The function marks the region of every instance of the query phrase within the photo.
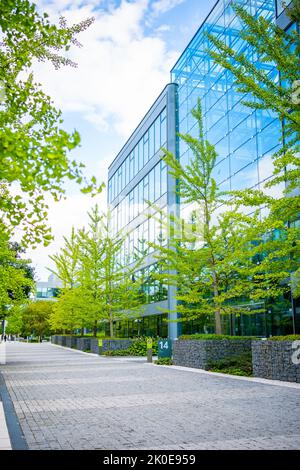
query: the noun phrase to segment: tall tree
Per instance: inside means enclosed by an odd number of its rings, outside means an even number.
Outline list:
[[[13,308],[28,302],[28,297],[29,293],[34,287],[33,279],[28,274],[27,270],[29,262],[17,257],[16,252],[12,247],[9,241],[10,234],[4,226],[0,222],[0,311],[1,319],[5,318],[9,315]]]
[[[16,335],[20,335],[22,331],[23,327],[22,314],[23,307],[21,306],[16,306],[11,310],[8,319],[8,323],[5,329],[6,334]]]
[[[13,228],[22,228],[24,233],[23,242],[33,244],[43,242],[47,245],[51,239],[50,231],[45,222],[48,208],[45,197],[46,192],[50,194],[57,200],[65,194],[63,183],[65,179],[73,180],[83,186],[81,191],[95,193],[101,190],[102,184],[99,188],[94,177],[90,182],[86,181],[83,174],[84,165],[68,158],[69,151],[79,145],[80,139],[78,132],[68,133],[61,126],[62,122],[61,113],[53,105],[50,97],[43,92],[39,84],[35,82],[32,71],[33,60],[50,61],[56,68],[67,65],[76,66],[64,54],[72,44],[78,44],[77,34],[89,27],[94,19],[90,18],[68,28],[62,17],[59,25],[51,24],[46,13],[42,15],[38,13],[34,4],[28,0],[7,0],[0,3],[0,30],[1,34],[0,55],[1,100],[0,107],[0,181],[3,189],[0,194],[0,216],[5,224]]]
[[[22,332],[27,336],[33,334],[41,339],[44,336],[50,334],[50,323],[49,325],[50,316],[53,310],[53,306],[54,302],[48,301],[38,301],[32,302],[22,311]]]
[[[174,176],[178,182],[178,194],[183,204],[193,204],[194,209],[191,224],[185,221],[183,233],[181,229],[182,225],[172,218],[166,220],[173,228],[174,234],[170,241],[169,247],[154,246],[159,251],[163,272],[158,278],[177,286],[177,310],[180,314],[182,320],[191,320],[205,314],[213,314],[215,318],[215,330],[218,335],[222,333],[221,314],[229,311],[230,306],[225,306],[224,297],[227,290],[227,299],[235,287],[234,296],[238,297],[236,283],[228,292],[228,277],[232,283],[235,274],[233,266],[229,271],[231,257],[230,243],[234,236],[233,211],[231,220],[223,215],[217,215],[219,206],[227,207],[224,193],[220,192],[213,177],[213,172],[216,164],[217,154],[215,149],[204,137],[201,107],[199,100],[197,108],[192,110],[192,115],[197,121],[199,129],[199,137],[195,138],[188,134],[180,136],[193,152],[193,160],[184,168],[172,153],[165,151],[165,160],[170,170],[170,174]],[[179,234],[176,228],[177,224],[180,228]],[[242,215],[239,222],[243,222]]]
[[[67,330],[71,331],[75,328],[79,328],[83,331],[85,325],[83,320],[80,321],[80,317],[84,316],[82,310],[85,311],[84,306],[80,305],[80,296],[78,296],[77,288],[79,284],[80,256],[80,248],[78,240],[78,234],[73,227],[69,238],[63,236],[63,244],[58,253],[48,256],[54,263],[56,269],[48,269],[62,282],[62,287],[59,291],[58,301],[55,305],[50,318],[50,322],[53,329],[60,330]]]
[[[88,326],[86,319],[86,315],[88,307],[84,302],[80,291],[78,287],[73,287],[72,289],[68,288],[63,288],[60,292],[56,302],[54,302],[53,309],[50,315],[49,323],[52,331],[58,332],[59,331],[66,332],[64,331],[72,332],[76,329],[80,329],[83,335],[84,327]]]
[[[87,228],[79,230],[77,234],[73,231],[70,240],[65,239],[65,245],[61,252],[50,258],[56,263],[56,273],[64,282],[65,287],[62,291],[54,308],[54,312],[51,316],[51,326],[59,329],[92,328],[96,337],[99,321],[108,321],[110,326],[110,336],[114,336],[114,323],[116,319],[132,316],[141,304],[140,280],[134,277],[134,273],[141,263],[142,258],[135,262],[129,267],[124,266],[118,261],[119,253],[127,235],[120,233],[112,236],[110,226],[110,214],[101,214],[97,205],[88,213],[90,222]]]
[[[49,269],[62,283],[62,287],[66,289],[71,289],[77,284],[78,280],[78,276],[79,266],[80,262],[79,255],[80,250],[78,242],[78,235],[73,226],[72,228],[71,235],[69,239],[64,236],[63,239],[64,244],[61,248],[58,253],[48,256],[54,262],[56,269]]]
[[[94,335],[96,331],[99,319],[108,321],[110,326],[110,336],[114,337],[114,324],[115,320],[133,315],[135,310],[139,307],[140,303],[139,282],[134,276],[135,271],[141,262],[142,258],[135,262],[132,267],[122,265],[119,261],[119,254],[127,235],[119,231],[116,235],[111,235],[111,216],[109,212],[106,214],[100,214],[97,205],[89,214],[90,222],[88,230],[80,232],[81,264],[80,284],[85,297],[90,307],[90,315],[94,315]]]

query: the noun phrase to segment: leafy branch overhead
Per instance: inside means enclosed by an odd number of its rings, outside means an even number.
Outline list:
[[[0,179],[6,195],[0,194],[0,209],[3,220],[8,226],[22,228],[24,232],[24,243],[35,244],[43,241],[46,246],[51,240],[50,231],[45,222],[48,210],[46,199],[47,193],[57,200],[65,195],[64,182],[71,179],[81,186],[82,193],[98,194],[104,185],[99,185],[94,176],[90,182],[84,177],[84,165],[69,158],[69,152],[81,144],[79,133],[75,130],[70,134],[62,128],[62,113],[54,107],[50,97],[43,92],[40,84],[36,83],[30,69],[35,60],[50,62],[56,69],[62,66],[76,66],[65,54],[72,45],[80,45],[76,36],[93,24],[93,18],[89,18],[69,27],[61,17],[59,25],[50,24],[46,13],[42,16],[29,0],[8,0],[0,4],[0,29],[1,33],[0,54],[0,75],[2,100],[0,104]]]

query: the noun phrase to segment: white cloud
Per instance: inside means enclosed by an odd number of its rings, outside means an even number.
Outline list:
[[[55,0],[54,5],[46,8],[43,2],[37,3],[51,13],[54,8],[67,18],[68,23],[77,22],[89,16],[95,16],[95,21],[89,29],[81,34],[79,39],[83,46],[81,49],[74,47],[70,53],[70,58],[78,63],[78,69],[64,68],[57,71],[49,69],[49,64],[36,64],[35,71],[38,79],[59,107],[64,111],[80,111],[85,119],[105,131],[108,127],[127,137],[143,116],[154,100],[169,80],[169,71],[177,56],[176,52],[168,51],[165,43],[159,35],[146,35],[143,26],[149,12],[149,0],[141,0],[134,2],[123,0],[119,6],[108,11],[94,10],[94,2],[72,2],[71,8],[63,9],[71,3],[66,0]],[[168,5],[164,2],[157,2],[151,5],[157,11],[165,11]],[[175,2],[169,2],[169,9]]]
[[[157,14],[162,14],[177,6],[182,3],[186,1],[187,0],[158,0],[152,4],[152,8],[154,13]]]
[[[164,24],[161,25],[155,29],[155,32],[158,33],[163,33],[171,30],[171,29],[170,25]]]

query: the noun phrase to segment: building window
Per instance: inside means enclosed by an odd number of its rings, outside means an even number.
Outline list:
[[[127,157],[122,164],[116,171],[110,180],[111,184],[111,189],[108,190],[108,198],[109,202],[112,202],[137,174],[159,150],[161,147],[166,146],[167,134],[167,124],[166,107],[164,109],[140,140],[132,151]]]
[[[167,169],[166,164],[162,161],[160,162],[161,182],[161,195],[165,194],[167,191]]]
[[[155,121],[154,128],[155,126],[155,147],[154,149],[155,153],[160,149],[161,145],[161,140],[160,123],[160,117],[158,117]]]
[[[144,164],[145,166],[148,161],[149,157],[149,136],[147,131],[143,138],[143,144],[144,160]]]
[[[281,14],[285,8],[286,7],[293,1],[291,0],[284,0],[286,1],[280,0],[276,0],[276,12],[278,17]],[[284,2],[284,6],[283,4]]]
[[[163,146],[166,144],[167,138],[167,128],[166,130],[167,124],[166,109],[164,109],[160,116],[161,123],[161,127],[160,129],[161,133],[161,137],[160,142],[161,140],[161,146]]]

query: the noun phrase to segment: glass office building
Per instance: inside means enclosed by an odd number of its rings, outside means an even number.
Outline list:
[[[281,79],[274,65],[262,62],[253,49],[240,38],[239,34],[243,25],[236,15],[229,0],[219,0],[171,70],[172,92],[172,107],[164,106],[155,112],[149,112],[152,117],[147,125],[144,119],[136,132],[122,150],[109,169],[109,201],[114,211],[114,231],[132,222],[136,228],[123,251],[123,257],[144,238],[151,240],[158,236],[158,228],[147,225],[146,229],[137,222],[144,209],[143,203],[144,177],[151,191],[150,201],[158,200],[168,209],[170,204],[174,204],[174,181],[164,175],[165,168],[162,162],[159,147],[164,139],[170,149],[175,152],[183,165],[187,164],[192,156],[191,152],[182,140],[176,141],[176,125],[180,132],[197,136],[197,124],[190,113],[200,97],[202,106],[205,134],[208,141],[216,147],[218,158],[214,176],[221,191],[249,188],[261,188],[273,176],[272,156],[279,147],[279,142],[282,132],[282,123],[272,111],[252,109],[243,105],[242,101],[251,100],[251,96],[237,92],[232,74],[214,62],[207,51],[214,47],[205,34],[213,34],[237,51],[242,52],[269,75],[272,81],[276,82]],[[287,298],[274,305],[266,305],[266,314],[223,317],[225,332],[233,334],[269,336],[268,335],[292,333],[294,323],[299,323],[299,306],[291,305],[291,299]],[[253,16],[263,16],[285,28],[292,28],[278,1],[272,0],[238,0]],[[180,327],[184,333],[214,332],[214,320],[208,317],[193,322],[183,323]],[[169,324],[169,335],[175,338],[178,334],[179,324]],[[169,297],[175,294],[168,290],[164,306],[174,302]],[[167,126],[167,132],[161,127],[164,119],[172,121],[172,126]],[[189,208],[181,205],[181,216],[188,216]],[[146,309],[148,315],[153,315],[154,311],[150,306],[151,294]],[[155,139],[157,133],[166,137],[158,143]],[[158,330],[153,330],[151,334],[161,334]],[[278,186],[276,191],[281,192],[283,188]],[[133,199],[135,209],[130,205]]]
[[[174,204],[175,192],[175,181],[169,174],[166,166],[162,159],[163,152],[160,148],[166,148],[172,152],[176,153],[176,84],[169,84],[164,89],[110,166],[108,174],[108,201],[111,213],[111,230],[113,234],[121,230],[128,234],[119,254],[119,261],[121,265],[134,263],[135,256],[142,252],[145,256],[145,260],[136,275],[143,277],[143,288],[145,299],[145,304],[141,310],[142,319],[117,322],[115,329],[117,336],[127,336],[143,334],[147,335],[156,334],[162,336],[168,336],[168,324],[163,321],[167,316],[166,312],[173,308],[174,297],[171,293],[171,289],[154,279],[152,274],[158,269],[153,249],[148,246],[149,242],[167,244],[168,240],[159,217],[149,217],[148,200],[167,213]]]

